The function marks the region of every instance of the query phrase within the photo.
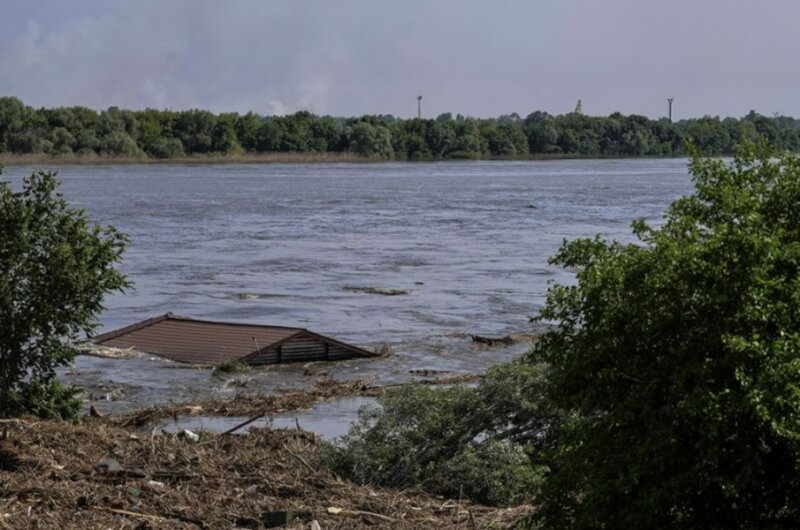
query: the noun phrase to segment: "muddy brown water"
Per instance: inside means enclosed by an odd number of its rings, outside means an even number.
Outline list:
[[[692,190],[685,159],[445,163],[77,166],[60,169],[64,195],[97,222],[116,226],[132,238],[122,267],[136,286],[132,292],[108,297],[100,330],[108,330],[169,311],[201,318],[306,327],[371,349],[389,345],[394,355],[374,361],[351,361],[312,368],[339,378],[373,378],[376,384],[401,382],[417,378],[411,371],[441,371],[451,375],[479,372],[524,353],[530,346],[525,342],[488,348],[474,345],[469,335],[497,336],[538,332],[528,319],[542,306],[549,282],[571,282],[573,275],[546,263],[563,239],[599,235],[631,242],[630,222],[639,217],[658,223],[668,203]],[[237,381],[217,379],[208,372],[147,358],[117,360],[80,357],[71,369],[60,372],[67,382],[82,385],[101,412],[118,412],[147,405],[233,395],[242,391],[274,392],[306,386],[305,367],[290,366],[250,372]],[[2,175],[16,186],[34,168],[17,165]]]

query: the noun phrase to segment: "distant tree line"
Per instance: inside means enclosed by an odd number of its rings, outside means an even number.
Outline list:
[[[740,142],[761,137],[784,149],[800,152],[800,120],[785,116],[767,117],[752,111],[742,119],[706,117],[670,123],[667,119],[653,120],[643,116],[615,113],[605,118],[573,113],[555,116],[538,110],[523,118],[515,113],[489,119],[479,119],[446,113],[434,119],[400,119],[390,115],[372,115],[350,118],[319,116],[303,111],[284,116],[228,113],[216,114],[203,110],[174,111],[149,109],[136,111],[112,108],[99,112],[85,107],[31,108],[15,97],[1,97],[0,102],[0,152],[168,158],[191,155],[287,152],[306,153],[350,153],[378,159],[415,160],[504,157],[509,158],[537,155],[602,157],[683,156],[686,139],[708,154],[730,154]]]

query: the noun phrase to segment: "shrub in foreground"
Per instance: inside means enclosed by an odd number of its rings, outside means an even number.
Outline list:
[[[542,395],[536,389],[542,382],[542,367],[517,363],[491,370],[477,388],[463,387],[437,388],[421,385],[405,387],[379,397],[379,406],[362,409],[360,418],[347,435],[323,452],[323,459],[339,474],[357,482],[393,487],[419,487],[428,491],[456,498],[462,495],[473,500],[494,505],[511,505],[531,501],[542,478],[542,467],[535,458],[548,437],[530,434],[546,432],[557,423],[558,414],[530,396]]]
[[[696,157],[690,164],[696,192],[673,203],[660,229],[638,222],[633,226],[640,242],[626,245],[595,239],[567,242],[552,261],[577,271],[577,286],[553,286],[540,318],[557,324],[535,344],[530,361],[548,363],[547,398],[570,418],[560,429],[551,456],[555,463],[543,489],[539,517],[545,528],[594,529],[609,528],[800,528],[800,387],[800,158],[779,154],[763,145],[744,148],[733,163]]]
[[[91,226],[84,211],[72,208],[57,190],[58,183],[53,172],[37,172],[24,180],[22,190],[16,193],[7,182],[0,182],[0,416],[32,414],[48,417],[75,417],[79,408],[75,391],[59,384],[55,378],[55,368],[70,364],[76,353],[71,344],[83,334],[90,334],[95,327],[105,294],[129,286],[124,276],[114,268],[124,249],[127,238],[111,227]]]

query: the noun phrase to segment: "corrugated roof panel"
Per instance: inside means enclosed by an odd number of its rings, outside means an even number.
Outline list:
[[[95,343],[117,348],[132,348],[140,351],[158,355],[179,362],[199,364],[214,364],[227,360],[240,359],[258,350],[263,349],[300,333],[303,329],[236,324],[194,320],[170,315],[165,318],[143,322],[141,327],[136,325],[99,336],[94,340]]]
[[[95,337],[94,343],[106,346],[125,349],[132,348],[136,350],[164,357],[174,361],[195,364],[214,364],[224,361],[242,359],[257,352],[280,344],[295,336],[302,334],[310,335],[329,343],[343,346],[350,351],[352,357],[371,355],[371,353],[356,347],[344,344],[329,338],[311,333],[301,328],[294,328],[196,320],[189,318],[168,314],[150,319]]]

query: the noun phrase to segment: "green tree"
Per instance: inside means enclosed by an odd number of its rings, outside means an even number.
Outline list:
[[[293,152],[306,152],[315,150],[317,146],[312,133],[312,127],[315,117],[307,111],[300,111],[293,114],[274,119],[283,125],[285,131],[283,135],[280,147],[280,151]]]
[[[496,154],[525,155],[529,153],[528,139],[523,132],[520,121],[518,118],[516,120],[503,122],[498,125],[497,130],[499,136],[496,149],[493,147],[490,139],[489,148]]]
[[[144,154],[133,139],[126,132],[114,131],[103,138],[100,144],[100,151],[106,154],[118,156],[128,156],[137,157],[144,156]]]
[[[239,116],[236,121],[236,135],[240,144],[245,150],[253,152],[258,150],[259,146],[259,131],[264,120],[251,111],[243,116]]]
[[[238,142],[236,131],[236,123],[238,119],[238,115],[234,113],[227,113],[219,115],[211,135],[211,150],[215,152],[224,153],[228,153],[241,151],[241,147]]]
[[[30,413],[53,417],[74,417],[79,407],[72,390],[63,388],[55,378],[55,369],[71,362],[76,353],[71,345],[82,333],[92,333],[106,293],[125,289],[129,285],[125,277],[113,267],[120,260],[127,238],[112,227],[92,226],[83,210],[72,209],[57,190],[58,183],[54,173],[37,172],[24,180],[22,192],[14,192],[8,182],[0,182],[0,415],[7,416]]]
[[[439,123],[444,124],[452,121],[453,120],[452,113],[448,112],[440,114],[436,117],[436,121]]]
[[[477,121],[473,119],[460,119],[462,120],[451,121],[446,124],[448,128],[452,131],[452,140],[448,145],[444,155],[450,158],[480,158],[484,152],[488,150],[485,141],[481,135]]]
[[[779,154],[764,146],[744,148],[732,164],[695,157],[690,165],[696,192],[673,203],[659,229],[640,221],[633,224],[639,243],[625,245],[593,238],[566,243],[551,261],[577,271],[577,285],[552,287],[539,319],[556,323],[535,345],[530,360],[549,365],[546,396],[570,418],[557,433],[552,472],[545,485],[539,516],[545,528],[596,529],[631,528],[725,529],[732,528],[800,528],[800,408],[800,214],[800,157]]]
[[[73,152],[73,147],[75,143],[75,138],[65,127],[58,127],[52,130],[50,139],[53,144],[53,152],[56,154],[68,154]]]
[[[343,150],[346,146],[346,141],[343,137],[343,128],[339,125],[335,119],[330,116],[316,117],[312,123],[311,128],[311,132],[313,139],[311,143],[312,150],[323,152],[335,152]]]
[[[529,149],[531,153],[549,153],[559,149],[557,145],[558,139],[558,132],[552,116],[547,113],[541,111],[537,111],[527,116],[524,123],[524,127],[525,133],[528,139]]]
[[[181,142],[187,153],[208,153],[212,148],[212,135],[216,125],[217,117],[212,112],[197,110],[181,111],[176,118],[173,126],[175,135]]]
[[[350,150],[358,154],[368,157],[380,159],[390,159],[393,155],[390,132],[383,125],[373,125],[367,122],[361,121],[351,126],[348,126],[347,134],[350,142]]]
[[[430,147],[426,138],[428,130],[427,124],[428,120],[418,119],[413,119],[395,122],[390,128],[394,153],[400,158],[406,158],[410,160],[427,160],[433,157]]]
[[[282,121],[278,118],[267,118],[262,123],[258,131],[257,148],[259,152],[269,152],[280,151],[286,134],[286,129]]]
[[[24,132],[25,126],[31,111],[18,98],[6,97],[0,97],[0,152],[8,150],[16,151],[15,148],[21,143],[18,138],[15,143],[12,137]],[[14,145],[7,145],[10,143]]]
[[[185,152],[181,141],[177,138],[160,138],[151,146],[150,155],[159,159],[164,159],[184,156]]]
[[[167,136],[166,132],[163,127],[160,112],[152,109],[147,109],[138,114],[138,129],[139,135],[137,143],[140,148],[149,155],[159,157],[155,152],[160,140]]]
[[[82,129],[78,134],[75,140],[75,151],[82,154],[91,154],[96,153],[96,151],[100,145],[94,129]]]

